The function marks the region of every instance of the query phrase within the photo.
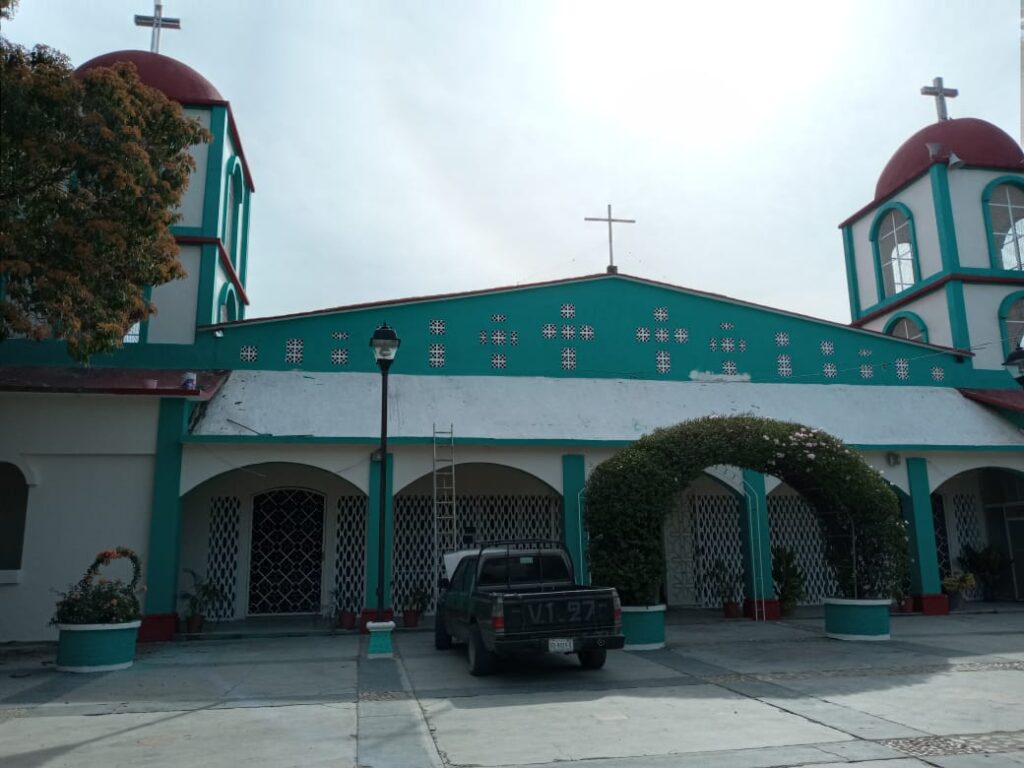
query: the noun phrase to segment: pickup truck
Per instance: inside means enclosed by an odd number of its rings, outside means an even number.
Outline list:
[[[621,630],[621,604],[615,589],[577,585],[573,576],[572,563],[563,544],[550,541],[502,541],[484,543],[477,548],[444,554],[446,576],[440,578],[441,591],[435,621],[435,646],[439,651],[451,648],[453,640],[467,643],[470,674],[477,676],[491,673],[498,656],[530,652],[575,653],[584,669],[599,669],[605,664],[607,649],[621,649],[625,643]]]

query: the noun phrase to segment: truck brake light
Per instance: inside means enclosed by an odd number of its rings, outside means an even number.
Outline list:
[[[505,628],[505,621],[503,603],[503,597],[497,597],[492,606],[491,620],[492,628],[498,632],[503,632]]]

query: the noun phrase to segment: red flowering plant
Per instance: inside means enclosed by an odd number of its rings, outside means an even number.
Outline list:
[[[130,622],[140,618],[141,612],[137,594],[140,590],[141,564],[137,554],[124,546],[99,552],[79,582],[71,586],[67,592],[62,592],[50,624],[109,624]],[[116,578],[110,579],[99,576],[99,569],[118,559],[128,559],[132,567],[132,578],[128,583]]]

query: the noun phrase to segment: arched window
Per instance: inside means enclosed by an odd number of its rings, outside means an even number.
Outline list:
[[[986,193],[991,251],[997,266],[1007,270],[1024,270],[1024,189],[1019,183],[1008,182],[997,184]]]
[[[0,571],[16,571],[21,569],[28,496],[28,486],[24,477],[18,467],[10,463],[0,462]]]
[[[240,165],[236,160],[228,179],[227,190],[224,245],[232,265],[238,270],[240,259],[238,248],[241,205],[243,200],[243,186]]]
[[[222,323],[233,321],[239,319],[237,298],[231,285],[227,284],[222,288],[219,300],[218,321]]]
[[[905,206],[901,206],[885,209],[875,223],[873,229],[873,238],[880,279],[881,298],[886,298],[899,293],[913,286],[918,277],[913,227],[913,223]]]
[[[901,313],[891,318],[885,329],[885,333],[894,337],[915,341],[928,342],[927,328],[921,318],[912,313]]]
[[[1002,335],[1004,342],[1004,351],[1008,354],[1020,347],[1024,336],[1024,291],[1008,295],[1000,307],[1000,322]]]

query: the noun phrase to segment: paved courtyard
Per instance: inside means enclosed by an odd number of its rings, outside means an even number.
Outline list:
[[[771,766],[985,767],[1024,766],[1024,612],[936,617],[894,616],[892,643],[854,644],[824,639],[819,618],[764,624],[691,617],[669,627],[669,648],[658,652],[610,654],[607,667],[594,673],[581,670],[573,657],[541,657],[506,663],[494,677],[470,678],[463,649],[434,652],[430,632],[399,633],[395,660],[361,660],[361,638],[349,635],[204,641],[142,646],[132,670],[96,675],[61,674],[52,669],[52,647],[0,647],[0,765],[9,768],[36,766],[321,766],[393,768],[444,766],[560,766],[579,762],[580,768],[765,768]]]

